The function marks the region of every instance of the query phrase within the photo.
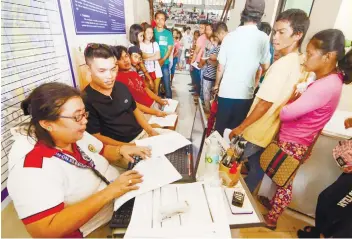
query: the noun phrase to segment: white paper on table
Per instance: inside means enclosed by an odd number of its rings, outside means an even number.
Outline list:
[[[323,130],[323,133],[326,134],[334,136],[342,137],[347,139],[352,137],[352,128],[346,129],[345,129],[344,125],[344,121],[348,118],[352,118],[352,112],[346,111],[336,110],[329,122],[326,124]]]
[[[151,124],[157,124],[161,126],[162,127],[171,127],[175,126],[176,121],[178,116],[176,114],[172,114],[164,117],[160,117],[152,116],[149,121],[148,123]]]
[[[192,143],[188,140],[182,135],[174,131],[170,131],[170,133],[151,137],[140,140],[136,140],[136,145],[139,146],[152,147],[152,154],[155,155],[163,155],[171,153],[175,151],[180,148],[184,147],[191,144]]]
[[[193,62],[191,65],[197,69],[200,70],[199,65],[198,67],[198,62]]]
[[[222,137],[221,136],[218,131],[214,131],[205,141],[205,146],[207,147],[210,143],[211,142],[215,142],[217,143],[220,150],[220,155],[221,157],[225,154],[227,150],[230,146],[230,144]]]
[[[229,135],[230,137],[230,133],[233,131],[230,129],[226,128],[224,131],[223,136],[224,140],[229,144],[231,143]]]
[[[189,238],[230,238],[231,236],[226,215],[225,206],[222,199],[221,188],[210,188],[205,186],[201,183],[192,183],[188,184],[178,184],[168,185],[136,197],[131,220],[124,238],[163,238],[172,236],[174,238],[186,237]],[[160,221],[160,207],[182,201],[186,201],[189,205],[189,210],[184,213],[176,215],[168,219]]]
[[[167,99],[168,101],[168,105],[163,106],[163,111],[169,113],[174,113],[176,110],[179,102],[176,100],[171,99]]]
[[[152,158],[144,160],[139,163],[133,168],[143,175],[143,183],[138,184],[139,188],[138,190],[131,191],[116,199],[114,203],[114,211],[121,207],[124,203],[138,195],[148,192],[152,190],[174,182],[181,179],[182,177],[180,174],[170,162],[163,154],[159,156],[152,156]]]

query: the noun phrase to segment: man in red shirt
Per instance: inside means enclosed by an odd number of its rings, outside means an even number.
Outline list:
[[[137,107],[143,112],[148,114],[155,115],[159,117],[163,117],[167,115],[166,113],[159,110],[163,106],[168,104],[168,101],[162,99],[158,96],[146,86],[143,80],[137,72],[133,70],[134,68],[131,62],[137,64],[142,58],[142,53],[138,47],[132,47],[128,50],[123,46],[117,46],[113,48],[114,55],[117,59],[117,64],[119,72],[116,77],[116,81],[118,81],[126,85],[133,97],[137,103]]]

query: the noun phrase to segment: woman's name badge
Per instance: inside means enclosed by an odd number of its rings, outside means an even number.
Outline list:
[[[95,147],[91,144],[89,144],[88,147],[89,151],[93,152],[94,153],[98,152],[97,151]]]

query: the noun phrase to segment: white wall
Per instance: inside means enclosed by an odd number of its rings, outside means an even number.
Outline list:
[[[335,24],[334,28],[340,29],[340,30],[344,32],[346,38],[350,40],[352,40],[352,24],[351,26],[352,20],[352,1],[350,0],[342,0],[342,1]]]
[[[325,29],[334,28],[336,19],[338,15],[342,1],[343,0],[315,0],[314,3],[310,17],[310,25],[305,38],[302,45],[302,51],[305,52],[305,49],[307,44],[314,34],[320,31]],[[347,0],[350,1],[352,0]]]
[[[246,1],[247,0],[236,0],[234,9],[233,9],[229,11],[230,19],[227,23],[229,30],[229,31],[233,31],[240,24],[240,20],[241,12],[243,11]],[[265,11],[261,21],[268,22],[273,26],[273,25],[275,18],[276,13],[279,0],[265,0]]]

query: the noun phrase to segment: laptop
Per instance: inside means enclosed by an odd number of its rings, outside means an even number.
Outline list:
[[[182,179],[177,182],[196,182],[196,174],[199,164],[206,134],[207,122],[202,105],[200,99],[197,106],[193,122],[191,136],[190,140],[192,144],[179,149],[174,152],[167,155],[166,156],[182,176]],[[127,228],[130,222],[134,204],[134,198],[128,201],[124,204],[116,211],[114,212],[111,220],[109,224],[110,228]]]
[[[196,109],[193,122],[191,136],[190,140],[192,144],[179,149],[172,153],[165,155],[182,176],[182,179],[176,182],[196,182],[196,174],[200,159],[201,155],[200,153],[202,150],[206,134],[207,122],[202,105],[203,104],[199,103]]]

